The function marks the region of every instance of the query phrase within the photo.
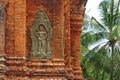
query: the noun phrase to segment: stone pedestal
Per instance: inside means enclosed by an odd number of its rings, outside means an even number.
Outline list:
[[[40,79],[50,79],[48,80],[55,79],[66,80],[66,75],[65,77],[66,74],[65,70],[64,66],[65,68],[64,61],[65,60],[59,59],[48,59],[50,60],[42,59],[37,60],[39,59],[33,59],[29,61],[28,61],[29,75],[28,75],[30,79],[35,79],[33,78]]]
[[[5,65],[7,66],[7,69],[5,73],[6,75],[5,80],[14,80],[12,79],[17,80],[17,78],[25,78],[27,77],[28,71],[26,70],[28,70],[26,66],[27,65],[26,62],[26,58],[24,57],[17,57],[13,56],[9,57],[11,56],[6,56],[6,61]],[[21,80],[23,79],[19,79]]]

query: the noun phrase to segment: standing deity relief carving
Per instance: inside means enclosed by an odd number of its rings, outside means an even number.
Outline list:
[[[30,31],[31,35],[31,45],[32,43],[31,50],[31,56],[33,57],[44,58],[42,59],[46,58],[44,59],[48,58],[51,58],[50,42],[51,40],[52,34],[52,30],[50,22],[47,15],[44,11],[40,9],[37,13],[31,29]]]
[[[5,10],[6,5],[5,7],[5,5],[1,5],[0,3],[0,23],[3,22]]]

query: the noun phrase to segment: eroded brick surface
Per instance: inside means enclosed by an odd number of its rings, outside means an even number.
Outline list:
[[[0,29],[0,51],[3,52],[5,48],[5,52],[6,64],[7,68],[5,80],[35,80],[33,79],[40,80],[40,79],[47,80],[53,79],[58,80],[68,80],[66,79],[73,80],[82,80],[82,74],[80,66],[80,38],[79,38],[81,30],[84,12],[85,10],[84,5],[86,1],[87,0],[6,0],[7,5],[6,6],[5,22],[4,24],[0,24],[1,28]],[[52,58],[50,59],[30,58],[31,45],[30,30],[32,27],[36,15],[39,10],[40,9],[44,10],[48,17],[49,18],[52,29],[52,37],[50,45],[51,50],[52,54]],[[4,43],[5,40],[5,45]]]

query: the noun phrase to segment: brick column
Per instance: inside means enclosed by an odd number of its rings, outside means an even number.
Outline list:
[[[71,38],[70,33],[70,29],[71,31],[70,26],[70,1],[69,0],[66,0],[65,4],[64,2],[64,7],[65,11],[64,9],[65,13],[64,11],[65,21],[65,50],[64,54],[65,52],[64,58],[65,56],[65,63],[66,67],[65,65],[67,72],[66,76],[68,80],[69,78],[71,80],[73,78],[72,67],[71,61],[72,63],[71,58],[71,49],[70,51],[71,47],[71,43],[70,36]]]
[[[71,17],[70,21],[71,21],[70,25],[71,29],[71,50],[72,62],[73,66],[71,67],[73,67],[74,79],[77,80],[82,80],[82,71],[80,65],[80,35],[82,27],[83,19],[84,17],[83,16],[85,11],[84,4],[83,2],[87,2],[85,1],[84,1],[80,0],[82,1],[76,0],[77,1],[73,0],[71,3],[72,7],[71,5],[71,14],[70,19]]]
[[[26,0],[20,0],[22,1],[16,0],[15,1],[15,16],[14,14],[15,18],[15,27],[14,31],[15,45],[15,50],[14,51],[15,55],[20,56],[25,56],[26,54]]]
[[[5,51],[6,63],[5,63],[8,69],[7,70],[5,74],[6,74],[6,79],[4,80],[11,80],[11,77],[15,77],[12,79],[17,80],[21,78],[24,79],[24,76],[25,78],[27,73],[26,62],[26,0],[6,0],[8,1],[8,5],[6,9],[6,15],[5,32],[6,34],[5,39]]]
[[[72,19],[71,24],[71,44],[72,42],[71,47],[71,54],[73,61],[72,59],[73,68],[73,72],[75,76],[75,79],[82,80],[82,72],[80,66],[80,34],[82,25],[80,15],[76,15],[72,14],[71,17],[71,21]]]
[[[5,22],[6,20],[5,25],[5,36],[6,34],[5,39],[5,52],[6,56],[25,56],[26,54],[26,36],[25,38],[26,34],[26,0],[19,0],[21,1],[17,0],[7,0],[7,4],[8,2],[6,9],[6,18]]]

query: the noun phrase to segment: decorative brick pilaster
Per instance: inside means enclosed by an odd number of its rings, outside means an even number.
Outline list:
[[[70,33],[70,29],[71,31],[70,26],[70,4],[69,0],[65,0],[67,1],[64,3],[64,7],[65,11],[64,9],[65,23],[65,50],[64,54],[65,52],[64,58],[65,56],[65,67],[67,72],[66,76],[68,80],[69,80],[73,79],[73,75],[72,70],[73,72],[72,68],[72,66],[71,62],[72,64],[71,57],[72,59],[71,54],[71,49],[70,51],[71,47],[71,43],[70,36],[71,38]]]
[[[72,18],[73,16],[75,17],[70,19],[74,21],[71,21],[71,44],[72,42],[71,47],[71,54],[73,61],[72,59],[73,68],[73,72],[75,76],[75,80],[76,79],[82,80],[82,72],[80,68],[80,38],[81,26],[82,26],[80,22],[80,18],[77,18],[81,15],[78,16],[74,15],[71,15]]]
[[[5,27],[5,57],[6,61],[5,64],[7,67],[7,71],[6,69],[5,76],[6,74],[5,80],[12,80],[10,79],[15,80],[22,80],[26,77],[27,73],[26,62],[26,0],[7,0],[6,14]]]
[[[15,2],[14,9],[15,22],[14,25],[15,25],[14,28],[14,48],[15,46],[14,51],[15,56],[26,56],[26,0],[13,0],[15,1],[14,4]],[[10,1],[12,0],[8,0]]]
[[[71,12],[70,18],[71,24],[70,22],[71,32],[71,51],[72,61],[73,67],[72,65],[74,77],[75,80],[82,80],[82,71],[80,65],[80,35],[82,27],[83,20],[84,16],[83,16],[85,11],[84,4],[86,3],[82,3],[87,1],[77,0],[72,0],[71,5],[71,10],[70,14]]]
[[[7,4],[8,2],[6,9],[6,13],[5,28],[5,54],[7,55],[14,56],[12,55],[17,56],[25,56],[26,54],[26,0],[7,0]]]

